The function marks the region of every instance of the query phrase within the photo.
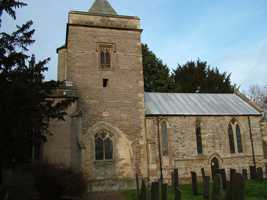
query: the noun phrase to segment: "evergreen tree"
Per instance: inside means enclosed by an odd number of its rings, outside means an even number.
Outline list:
[[[34,43],[33,37],[34,31],[31,27],[33,23],[30,21],[21,26],[17,26],[17,30],[12,33],[1,32],[0,35],[0,119],[0,163],[8,163],[12,159],[19,161],[23,161],[27,158],[27,153],[31,154],[31,145],[40,143],[45,141],[48,131],[49,120],[53,118],[58,119],[63,119],[65,114],[65,110],[69,104],[74,100],[72,99],[64,100],[60,101],[49,97],[53,96],[54,90],[62,83],[54,81],[44,81],[44,73],[47,69],[46,65],[49,60],[36,61],[35,55],[30,55],[28,47]],[[12,18],[16,19],[15,9],[26,5],[25,3],[12,0],[4,0],[0,2],[0,19],[3,12],[9,14]]]
[[[192,61],[188,62],[183,65],[179,65],[173,73],[173,77],[175,84],[173,92],[194,93],[233,93],[236,87],[236,86],[231,84],[231,74],[227,74],[226,72],[220,73],[218,68],[212,68],[206,64],[208,63],[203,61],[197,60],[196,62]]]
[[[143,65],[144,71],[144,83],[145,91],[148,92],[168,92],[171,90],[172,84],[172,80],[170,76],[170,71],[167,65],[163,64],[162,60],[156,57],[156,55],[150,50],[146,44],[142,44]]]

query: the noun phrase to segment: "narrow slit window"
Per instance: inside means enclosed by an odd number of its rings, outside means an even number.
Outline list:
[[[108,84],[109,80],[107,79],[103,79],[103,86],[104,88],[108,87]]]
[[[237,123],[236,128],[236,135],[237,147],[238,153],[242,153],[243,151],[242,143],[241,132],[240,127]]]
[[[235,153],[235,145],[234,138],[233,129],[231,124],[229,124],[228,129],[229,142],[230,150],[231,153]]]
[[[197,150],[198,154],[202,154],[203,153],[202,138],[201,132],[201,128],[200,124],[197,124],[196,127],[196,136]]]
[[[161,123],[162,140],[162,152],[164,156],[168,156],[168,133],[167,124],[165,121]]]

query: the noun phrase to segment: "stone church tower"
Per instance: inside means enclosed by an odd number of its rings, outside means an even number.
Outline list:
[[[128,187],[134,183],[135,173],[146,176],[146,150],[144,124],[144,88],[143,77],[142,54],[140,38],[142,30],[140,26],[140,19],[136,17],[118,15],[106,0],[96,0],[88,12],[72,11],[69,14],[67,27],[66,44],[58,49],[59,58],[58,73],[58,79],[65,82],[76,91],[77,103],[70,108],[69,115],[64,123],[59,126],[57,122],[51,126],[56,134],[50,140],[47,145],[46,158],[57,157],[56,160],[82,169],[93,182],[97,183],[98,187],[110,187],[109,185],[115,185],[114,181],[119,182],[120,187]],[[62,141],[55,146],[52,141]],[[62,140],[66,141],[60,151],[56,151],[63,145]]]

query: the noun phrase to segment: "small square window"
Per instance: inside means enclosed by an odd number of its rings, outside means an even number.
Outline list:
[[[108,81],[110,80],[106,79],[103,79],[103,86],[105,89],[108,85]]]

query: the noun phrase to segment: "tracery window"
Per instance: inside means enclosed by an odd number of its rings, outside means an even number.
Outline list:
[[[202,154],[203,152],[202,140],[201,129],[201,125],[200,121],[197,120],[196,125],[196,136],[197,150],[198,154]]]
[[[166,121],[163,121],[161,124],[162,141],[162,152],[164,156],[168,156],[168,132],[167,125]]]
[[[230,152],[233,153],[241,153],[243,152],[242,137],[241,130],[239,124],[234,120],[232,120],[228,126],[229,143],[230,148]]]
[[[99,161],[104,160],[112,160],[113,158],[113,141],[111,136],[105,132],[101,132],[103,133],[96,134],[95,137],[95,160]]]

